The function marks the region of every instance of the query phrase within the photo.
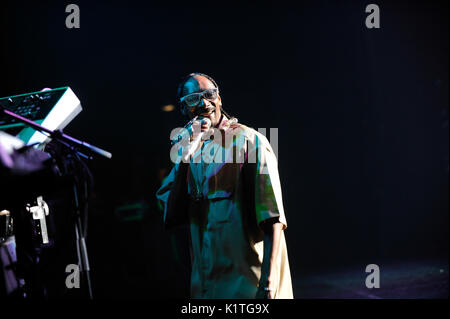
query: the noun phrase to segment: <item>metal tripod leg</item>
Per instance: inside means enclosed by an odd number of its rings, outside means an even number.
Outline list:
[[[90,269],[87,250],[86,242],[83,233],[78,200],[76,185],[74,183],[74,190],[76,210],[76,221],[75,225],[76,243],[78,259],[78,265],[80,269],[80,274],[85,275],[81,277],[87,278],[86,279],[89,296],[89,299],[93,300],[93,297],[90,276]]]

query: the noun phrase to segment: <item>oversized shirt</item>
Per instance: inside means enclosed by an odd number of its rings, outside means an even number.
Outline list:
[[[205,141],[193,155],[189,162],[175,165],[156,194],[164,205],[164,219],[167,227],[185,223],[190,223],[191,253],[191,298],[209,298],[232,299],[255,298],[260,280],[264,246],[264,235],[260,223],[271,218],[283,224],[283,230],[287,227],[282,201],[281,188],[277,166],[277,160],[272,148],[265,136],[250,128],[240,124],[228,126],[224,120],[220,128],[221,135]],[[274,298],[293,299],[291,279],[285,237],[282,231],[275,267]]]

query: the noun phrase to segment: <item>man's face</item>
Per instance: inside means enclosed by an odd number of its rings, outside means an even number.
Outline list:
[[[198,119],[207,118],[211,119],[211,125],[214,127],[218,125],[221,117],[221,99],[219,93],[216,99],[212,101],[204,98],[200,100],[199,104],[194,108],[194,112],[188,110],[187,114],[189,117],[191,119],[198,115]],[[182,93],[182,97],[190,94],[195,93],[203,92],[204,90],[211,89],[215,88],[214,84],[204,76],[196,75],[188,80],[185,84]]]

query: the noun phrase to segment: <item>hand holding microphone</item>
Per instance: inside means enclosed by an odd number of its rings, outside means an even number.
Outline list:
[[[194,120],[192,127],[193,128],[191,138],[191,142],[189,146],[188,147],[187,158],[191,156],[198,148],[203,137],[209,130],[211,126],[211,122],[209,118],[203,118],[202,120],[198,121],[199,120]]]
[[[197,150],[204,135],[207,134],[211,127],[211,120],[208,118],[203,118],[199,121],[197,116],[186,124],[183,130],[179,134],[175,135],[176,137],[171,140],[172,145],[177,143],[181,143],[178,147],[184,148],[182,152],[181,158],[183,162],[188,161],[189,157]]]
[[[203,137],[205,133],[209,130],[211,126],[211,122],[209,118],[202,118],[201,120],[197,120],[198,116],[196,116],[184,126],[182,130],[176,135],[171,135],[175,137],[171,139],[171,145],[175,144],[183,140],[187,140],[191,142],[196,139]]]
[[[208,118],[203,118],[200,120],[196,119],[199,117],[195,117],[191,127],[192,129],[191,138],[191,142],[198,139],[200,140],[206,133],[210,128],[211,126],[211,120]]]

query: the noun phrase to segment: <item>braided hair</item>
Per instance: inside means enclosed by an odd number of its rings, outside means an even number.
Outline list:
[[[218,85],[217,84],[212,77],[209,76],[205,74],[199,72],[195,72],[183,77],[178,86],[177,91],[177,103],[182,113],[185,115],[183,106],[180,101],[181,97],[182,99],[183,89],[187,81],[191,78],[195,76],[202,76],[206,78],[213,83],[214,87],[218,89],[219,89]],[[227,118],[232,119],[232,118],[234,119],[235,118],[231,116],[222,108],[224,107],[220,106],[221,112],[227,116]]]

